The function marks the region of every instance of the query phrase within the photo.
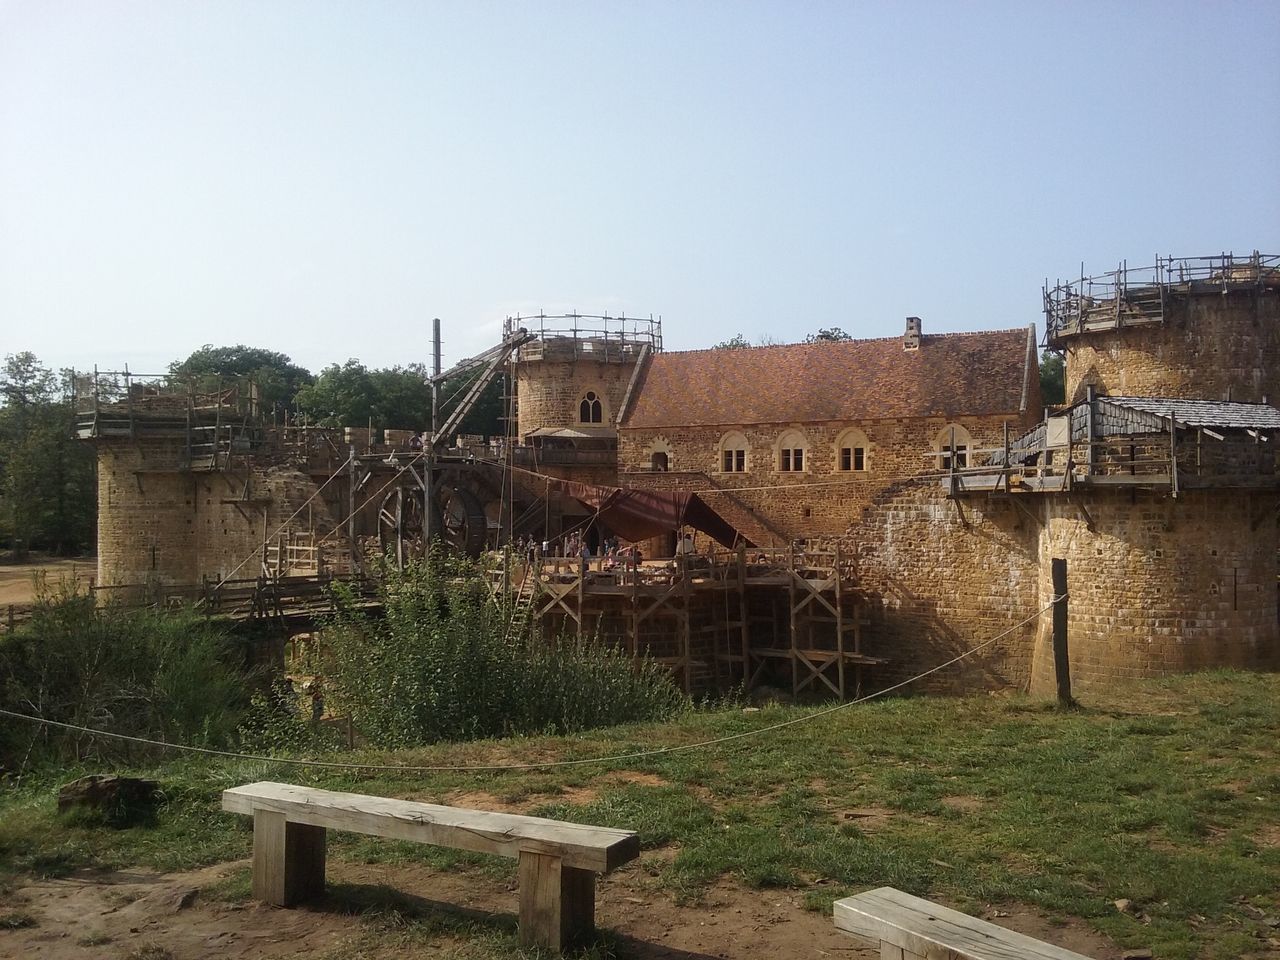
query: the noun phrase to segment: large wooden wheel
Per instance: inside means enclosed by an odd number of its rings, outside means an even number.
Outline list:
[[[446,545],[473,558],[479,557],[486,545],[487,523],[482,504],[477,496],[465,488],[441,485],[436,489],[433,506],[433,532]],[[399,566],[412,559],[418,559],[426,555],[423,534],[423,491],[419,487],[399,486],[388,493],[380,505],[378,517],[379,543],[384,556],[391,554]]]

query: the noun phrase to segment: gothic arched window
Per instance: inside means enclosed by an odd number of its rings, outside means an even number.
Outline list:
[[[582,424],[598,424],[603,422],[603,407],[600,399],[594,391],[588,391],[580,402],[579,407],[579,419]]]

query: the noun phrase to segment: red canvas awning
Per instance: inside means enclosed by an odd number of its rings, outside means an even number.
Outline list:
[[[566,481],[552,481],[574,498],[597,511],[599,520],[612,531],[629,541],[641,541],[688,526],[708,534],[726,547],[733,548],[740,542],[751,542],[696,494],[687,492],[628,489]]]

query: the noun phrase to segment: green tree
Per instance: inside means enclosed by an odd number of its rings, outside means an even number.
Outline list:
[[[33,354],[26,352],[7,356],[0,372],[0,499],[0,537],[15,546],[41,548],[64,554],[79,550],[93,543],[96,517],[95,462],[92,449],[72,437],[73,413],[55,374],[41,364]]]
[[[712,349],[749,349],[753,345],[740,333],[727,340],[714,344]]]
[[[1062,355],[1046,349],[1042,354],[1039,369],[1042,399],[1045,404],[1061,404],[1065,402],[1065,370],[1064,359]]]
[[[312,383],[315,379],[309,371],[293,363],[290,357],[282,353],[241,344],[217,347],[206,344],[182,360],[170,364],[170,373],[181,376],[247,377],[258,385],[263,408],[267,412],[281,412],[295,409],[295,398],[301,388]]]
[[[429,429],[431,422],[431,389],[427,382],[426,370],[422,365],[415,364],[405,367],[395,367],[380,369],[369,372],[369,380],[372,393],[371,405],[375,424],[384,428],[421,430]]]
[[[298,411],[312,422],[324,426],[355,426],[367,424],[374,416],[374,386],[369,370],[357,359],[350,359],[341,365],[332,364],[324,368],[314,382],[300,389],[295,398]]]
[[[323,369],[314,383],[302,388],[297,395],[297,409],[313,422],[325,426],[360,426],[372,422],[375,428],[426,430],[431,424],[431,393],[424,369],[420,364],[371,370],[358,360],[351,359],[341,365],[333,364]]]
[[[830,328],[821,328],[815,333],[807,335],[805,339],[805,343],[850,341],[854,338],[840,327],[832,327]]]

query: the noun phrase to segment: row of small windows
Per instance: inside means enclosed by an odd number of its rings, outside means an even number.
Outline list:
[[[953,459],[956,469],[967,467],[971,438],[967,430],[957,425],[950,425],[936,436],[934,447],[938,468],[942,470],[951,470]],[[836,443],[836,469],[840,472],[865,472],[869,470],[869,444],[861,431],[850,430],[843,433]],[[775,465],[777,470],[784,473],[805,472],[808,444],[803,434],[795,430],[785,432],[779,439],[776,449]],[[745,436],[737,431],[726,434],[721,441],[721,470],[725,473],[741,473],[747,471],[750,446]]]

